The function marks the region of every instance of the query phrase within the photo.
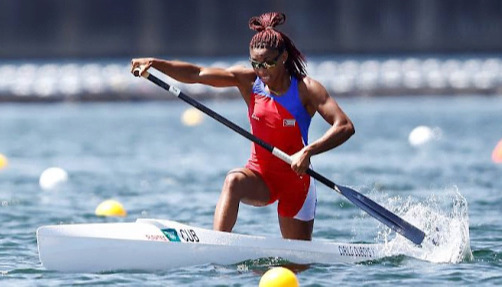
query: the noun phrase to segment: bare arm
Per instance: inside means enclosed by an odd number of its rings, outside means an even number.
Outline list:
[[[247,98],[250,91],[250,88],[256,76],[254,72],[251,68],[236,66],[225,69],[221,68],[205,67],[200,66],[190,63],[179,61],[171,61],[152,58],[138,58],[131,61],[131,73],[135,68],[140,67],[141,69],[140,74],[152,67],[174,79],[180,82],[187,83],[198,83],[208,85],[215,87],[238,87],[241,93],[247,102]]]
[[[312,83],[306,87],[310,91],[309,95],[311,99],[311,103],[315,109],[331,126],[325,133],[323,136],[312,143],[308,146],[307,150],[313,155],[332,149],[340,145],[349,139],[355,132],[353,124],[334,99],[330,97],[325,88],[321,84],[311,79]]]
[[[307,109],[312,114],[318,112],[331,126],[321,137],[305,147],[299,152],[293,156],[292,168],[298,173],[304,173],[310,164],[310,156],[321,153],[334,148],[342,144],[350,138],[355,132],[353,124],[334,99],[330,97],[326,90],[321,84],[314,80],[306,77],[303,82],[305,85],[300,85],[300,93],[305,100]]]

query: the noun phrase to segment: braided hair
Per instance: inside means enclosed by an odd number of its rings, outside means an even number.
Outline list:
[[[292,75],[298,79],[303,79],[306,75],[306,61],[305,57],[296,47],[289,37],[283,33],[275,29],[275,27],[284,23],[286,19],[285,14],[276,12],[269,12],[256,17],[252,17],[249,21],[249,28],[257,32],[252,38],[250,44],[250,48],[270,48],[275,49],[281,54],[285,49],[289,55],[285,63],[285,67]]]

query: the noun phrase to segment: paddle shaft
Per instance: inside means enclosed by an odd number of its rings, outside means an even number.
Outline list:
[[[309,168],[305,171],[309,175],[344,196],[357,206],[367,212],[367,213],[416,244],[420,245],[425,236],[424,232],[404,220],[367,197],[350,188],[338,185],[322,175]],[[289,164],[293,162],[288,154],[260,139],[250,133],[212,110],[194,99],[186,95],[177,88],[168,84],[146,71],[141,76],[149,80],[189,104],[253,142],[272,153],[277,157]],[[135,76],[139,76],[139,68],[133,71]]]

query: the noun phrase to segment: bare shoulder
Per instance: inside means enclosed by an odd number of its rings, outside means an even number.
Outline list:
[[[254,80],[256,76],[256,75],[253,69],[240,65],[236,65],[234,66],[228,67],[226,70],[231,73],[235,75],[237,77],[245,79],[250,79]]]
[[[310,115],[313,115],[318,108],[319,105],[325,102],[330,98],[327,91],[322,84],[315,80],[309,77],[305,77],[297,83],[298,85],[300,97],[305,108],[306,108]]]
[[[254,82],[256,78],[256,74],[253,69],[245,67],[241,65],[233,66],[226,69],[226,71],[233,74],[238,83],[238,88],[241,95],[247,104],[249,104],[249,98],[252,91],[252,87]]]
[[[305,92],[310,96],[326,96],[327,92],[325,88],[321,83],[314,79],[307,76],[300,81],[299,85],[299,89],[304,91]]]

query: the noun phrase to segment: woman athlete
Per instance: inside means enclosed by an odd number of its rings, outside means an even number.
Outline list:
[[[285,34],[275,29],[276,25],[284,24],[286,16],[281,13],[266,13],[258,17],[250,18],[249,27],[257,32],[252,38],[249,46],[251,67],[236,66],[228,68],[202,67],[190,63],[149,58],[132,59],[132,71],[139,66],[142,73],[152,67],[178,81],[185,83],[198,83],[218,87],[237,87],[248,108],[248,114],[252,134],[292,156],[292,162],[290,166],[258,145],[252,144],[251,155],[245,167],[234,169],[227,174],[215,211],[213,229],[221,231],[231,232],[236,222],[240,202],[255,206],[266,206],[278,200],[278,215],[280,227],[283,238],[292,239],[311,240],[317,199],[314,181],[305,172],[310,166],[311,156],[330,150],[342,144],[354,134],[354,128],[351,121],[321,84],[306,75],[305,58]],[[317,111],[331,127],[317,140],[308,145],[308,133],[311,119]]]

